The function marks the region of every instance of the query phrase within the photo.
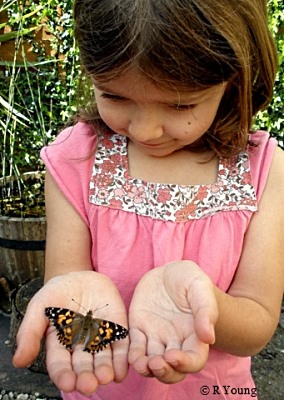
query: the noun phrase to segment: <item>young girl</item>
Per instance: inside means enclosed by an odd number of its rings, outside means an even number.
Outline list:
[[[42,156],[47,168],[46,185],[47,237],[45,285],[31,301],[18,335],[18,348],[13,360],[16,366],[24,367],[35,358],[48,323],[44,309],[48,307],[61,307],[84,313],[83,309],[94,311],[94,317],[108,320],[129,328],[129,337],[114,342],[104,350],[94,354],[83,351],[83,345],[79,343],[71,353],[57,339],[54,327],[47,336],[47,365],[50,376],[66,400],[84,399],[147,400],[249,399],[258,397],[250,372],[250,356],[261,350],[271,338],[277,325],[283,291],[284,182],[283,175],[284,161],[282,152],[266,132],[251,132],[253,116],[270,102],[276,68],[275,49],[266,24],[266,0],[75,0],[75,28],[83,66],[94,82],[96,110],[82,113],[77,124],[64,130],[52,145],[43,149]],[[64,314],[60,323],[64,327]]]

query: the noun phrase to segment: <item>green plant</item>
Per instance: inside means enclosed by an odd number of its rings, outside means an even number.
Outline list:
[[[0,139],[2,168],[1,173],[2,177],[13,174],[18,175],[26,171],[40,169],[39,151],[42,146],[49,143],[64,125],[76,108],[77,100],[77,88],[79,83],[80,73],[77,50],[74,41],[72,23],[72,0],[58,1],[52,0],[32,2],[24,0],[3,1],[2,10],[6,9],[8,13],[8,24],[11,31],[0,36],[0,41],[13,38],[15,42],[15,54],[12,62],[0,61],[0,126],[3,133]],[[44,31],[51,39],[44,42],[35,40],[34,32]],[[36,58],[36,62],[29,62],[24,45],[29,45]],[[21,61],[17,60],[20,54]]]
[[[276,40],[279,59],[279,66],[274,89],[274,96],[272,102],[265,111],[259,113],[256,119],[255,124],[256,127],[262,129],[267,130],[278,139],[280,145],[284,148],[284,71],[284,7],[283,0],[268,0],[269,18],[269,23],[272,33]]]
[[[15,40],[15,48],[14,59],[9,62],[0,59],[0,127],[2,134],[0,135],[1,165],[0,177],[5,177],[9,175],[19,175],[24,172],[42,168],[39,156],[39,152],[43,145],[48,144],[69,119],[70,115],[74,113],[80,102],[84,103],[84,98],[78,95],[78,89],[80,80],[84,79],[80,71],[78,51],[74,43],[72,13],[73,0],[37,0],[32,2],[28,0],[3,0],[0,6],[0,12],[8,12],[7,22],[0,25],[0,30],[9,25],[10,31],[0,34],[0,43]],[[284,111],[283,105],[284,91],[283,73],[284,69],[284,6],[282,0],[268,0],[270,26],[277,42],[279,57],[279,70],[276,81],[274,98],[267,110],[259,114],[256,119],[256,127],[269,130],[283,145]],[[28,61],[25,45],[28,45],[37,58],[33,61]],[[36,34],[44,31],[49,40],[36,40]]]
[[[24,196],[26,201],[31,205],[33,196],[38,196],[38,184],[33,181],[31,189],[29,181],[22,180],[22,174],[28,171],[39,171],[43,169],[39,156],[40,149],[51,141],[75,111],[78,103],[78,88],[81,77],[77,49],[74,42],[72,16],[72,7],[73,1],[38,0],[34,3],[27,0],[4,0],[0,7],[0,12],[7,12],[7,22],[0,25],[0,29],[6,27],[10,31],[0,34],[0,43],[11,41],[15,44],[15,48],[12,61],[0,60],[0,152],[1,166],[0,177],[2,181],[0,215],[15,208],[12,204],[7,205],[7,199],[19,204],[21,216],[30,212],[23,211],[23,201],[19,199]],[[36,35],[44,34],[48,40],[38,40]],[[35,55],[33,61],[28,60],[30,51]],[[10,175],[16,176],[16,181],[8,179]]]

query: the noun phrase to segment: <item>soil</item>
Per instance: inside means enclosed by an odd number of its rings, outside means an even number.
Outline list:
[[[252,370],[257,389],[258,389],[259,400],[284,400],[284,303],[283,301],[280,321],[278,327],[271,341],[260,353],[252,358]]]

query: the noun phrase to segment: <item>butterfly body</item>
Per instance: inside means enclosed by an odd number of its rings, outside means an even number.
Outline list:
[[[45,314],[52,323],[55,326],[59,342],[65,346],[69,351],[73,350],[76,345],[80,343],[84,344],[84,350],[93,354],[104,349],[109,344],[114,341],[127,337],[128,333],[127,329],[122,326],[109,321],[96,318],[93,318],[93,313],[90,309],[86,315],[65,308],[53,307],[49,307],[45,309]]]

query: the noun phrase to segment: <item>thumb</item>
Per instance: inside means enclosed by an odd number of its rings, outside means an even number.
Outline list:
[[[214,344],[215,340],[215,327],[218,317],[218,306],[214,289],[214,285],[209,276],[204,273],[196,263],[188,260],[183,260],[183,261],[173,262],[167,265],[165,272],[165,280],[168,291],[174,299],[175,304],[182,310],[192,313],[194,318],[194,325],[197,336],[204,344]]]
[[[199,339],[208,344],[212,345],[215,341],[215,326],[217,322],[218,316],[218,306],[214,291],[213,285],[208,283],[204,280],[200,279],[195,281],[195,285],[192,286],[190,295],[188,300],[194,317],[194,323],[196,332]]]
[[[18,331],[16,340],[17,344],[17,348],[12,360],[14,366],[20,368],[26,367],[35,360],[39,352],[42,339],[46,330],[48,323],[44,315],[44,308],[42,304],[38,303],[32,299],[28,306],[26,313]]]

